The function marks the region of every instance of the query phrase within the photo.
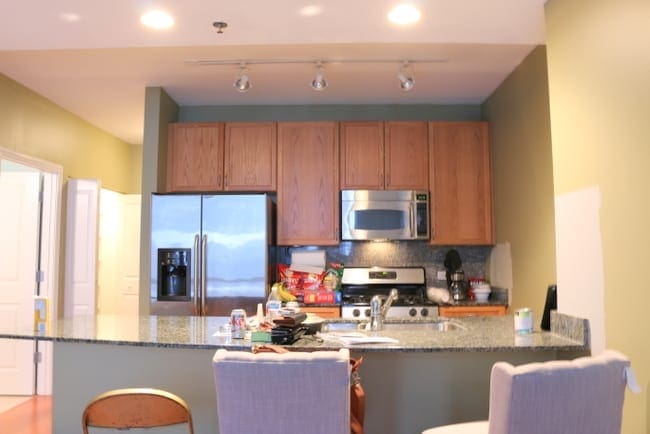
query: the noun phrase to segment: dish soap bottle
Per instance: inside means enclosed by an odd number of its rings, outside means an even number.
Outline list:
[[[266,303],[266,320],[268,323],[272,323],[274,318],[275,319],[280,317],[279,312],[282,306],[282,302],[278,293],[278,289],[276,285],[273,285],[272,287]]]

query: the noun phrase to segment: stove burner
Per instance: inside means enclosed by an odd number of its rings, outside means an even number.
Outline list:
[[[422,285],[396,285],[392,286],[378,285],[356,285],[346,286],[344,285],[342,289],[342,300],[344,304],[358,304],[363,303],[368,304],[374,295],[380,295],[387,296],[390,290],[394,288],[398,290],[398,298],[393,302],[393,306],[404,305],[431,304],[426,295],[426,288]]]

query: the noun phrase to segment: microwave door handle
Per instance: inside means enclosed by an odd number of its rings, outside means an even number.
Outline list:
[[[346,226],[349,228],[350,234],[351,235],[357,230],[354,228],[352,220],[353,220],[353,215],[355,211],[355,206],[351,207],[346,217],[348,225]]]
[[[193,293],[194,314],[199,316],[200,289],[200,278],[201,274],[200,270],[201,266],[199,251],[199,236],[197,233],[194,238],[193,255],[194,268],[193,269],[193,285],[192,289]]]
[[[416,222],[416,218],[417,214],[415,209],[416,205],[417,204],[413,203],[409,206],[409,231],[411,238],[416,238],[416,229],[417,227]]]
[[[207,287],[206,285],[207,267],[207,234],[204,234],[202,238],[201,247],[201,257],[202,263],[201,270],[202,268],[201,281],[201,306],[200,315],[205,317],[206,313],[206,305],[205,307]]]

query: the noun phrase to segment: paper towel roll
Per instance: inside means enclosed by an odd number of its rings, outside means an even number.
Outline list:
[[[294,265],[302,266],[307,266],[316,267],[324,269],[326,264],[326,252],[323,250],[315,250],[313,251],[299,251],[291,253],[291,263],[292,269]]]

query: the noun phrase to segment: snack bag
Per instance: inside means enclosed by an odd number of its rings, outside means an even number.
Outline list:
[[[303,296],[302,283],[302,279],[301,274],[290,269],[288,265],[284,264],[278,264],[278,271],[279,279],[283,284],[284,288],[300,300]]]
[[[333,291],[340,291],[341,287],[341,281],[343,273],[343,264],[339,263],[330,263],[325,273],[323,281],[323,287],[328,290]]]

